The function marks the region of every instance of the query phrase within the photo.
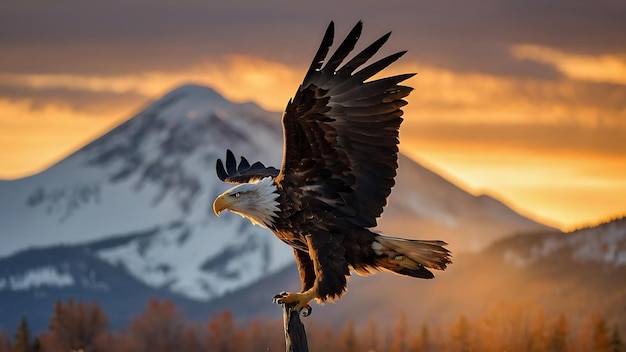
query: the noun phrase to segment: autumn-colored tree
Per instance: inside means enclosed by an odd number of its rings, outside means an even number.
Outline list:
[[[528,335],[525,350],[529,352],[541,352],[547,349],[545,320],[544,313],[543,309],[537,309],[534,317],[531,324],[528,328]]]
[[[11,347],[11,352],[31,352],[30,330],[29,326],[25,317],[22,317],[19,324],[17,329],[14,335],[13,343]]]
[[[470,326],[469,322],[465,316],[461,315],[453,326],[450,332],[450,336],[452,339],[453,352],[454,351],[468,352],[472,350],[470,343]]]
[[[311,352],[324,351],[322,352],[335,351],[340,351],[341,347],[339,343],[339,338],[335,327],[327,325],[323,325],[312,323],[308,323],[306,327],[309,349]]]
[[[64,304],[59,300],[56,302],[51,320],[49,324],[49,330],[40,336],[41,346],[44,351],[62,351],[81,350],[87,352],[107,351],[107,346],[101,346],[98,344],[102,335],[107,333],[108,323],[108,319],[99,304],[95,303],[87,303],[80,301],[77,303],[70,299]]]
[[[222,352],[235,352],[242,351],[247,344],[245,332],[237,326],[233,314],[229,311],[224,311],[224,312],[214,315],[208,323],[208,334],[207,345],[211,351]]]
[[[567,337],[568,339],[569,330],[567,320],[562,313],[558,318],[552,329],[551,334],[549,341],[549,351],[567,352],[568,350]]]
[[[356,352],[360,350],[358,344],[355,328],[355,323],[353,319],[349,319],[346,324],[343,330],[341,338],[341,345],[342,351],[349,352]]]
[[[431,352],[435,350],[432,343],[432,338],[430,329],[426,323],[421,325],[419,332],[413,335],[414,336],[408,346],[408,350],[412,352]]]
[[[263,323],[264,322],[257,320],[249,322],[247,327],[248,335],[248,348],[251,349],[261,350],[261,352],[264,348],[267,350],[271,350],[269,338]],[[278,346],[275,347],[278,348]]]
[[[407,349],[407,329],[408,331],[406,316],[404,313],[399,313],[399,314],[394,325],[394,329],[392,335],[391,352],[405,352]]]
[[[364,350],[369,351],[379,351],[379,343],[378,338],[379,340],[378,333],[379,335],[378,327],[375,320],[370,320],[367,329],[365,338],[361,339],[365,343]]]
[[[284,339],[283,326],[282,320],[271,320],[259,318],[248,322],[247,327],[248,342],[247,349],[250,351],[278,351],[284,348],[285,343]]]
[[[610,351],[613,352],[623,352],[624,350],[624,343],[620,335],[618,325],[614,325],[610,340]]]
[[[49,351],[64,350],[68,350],[71,348],[73,341],[71,332],[72,328],[69,323],[69,319],[64,319],[65,314],[65,306],[61,300],[57,300],[53,309],[53,313],[49,323],[48,331],[45,332],[40,335],[40,339],[43,349]],[[73,306],[73,301],[70,300],[70,301]]]
[[[604,318],[598,315],[594,315],[591,319],[592,333],[592,351],[597,352],[610,352],[610,340],[609,331],[608,327]]]
[[[195,325],[187,324],[183,331],[181,335],[182,340],[181,343],[181,350],[187,352],[203,352],[207,350],[205,346],[201,337],[202,333],[201,331],[201,327]]]
[[[129,352],[172,352],[183,351],[182,346],[182,337],[185,326],[185,319],[173,302],[169,301],[150,300],[142,313],[131,321],[129,329],[121,334],[118,340],[118,350]]]
[[[34,341],[33,342],[31,351],[34,352],[39,352],[43,351],[43,347],[41,346],[41,342],[39,338],[40,337],[35,337]]]
[[[110,331],[106,331],[98,334],[94,341],[95,350],[100,351],[107,351],[116,350],[117,340],[116,342],[117,334]]]
[[[0,330],[0,352],[9,352],[11,351],[10,340],[8,334],[6,330],[2,330],[1,332]]]
[[[481,324],[476,326],[474,333],[475,337],[475,341],[473,341],[474,348],[479,348],[480,350],[495,351],[526,352],[536,350],[545,351],[545,343],[541,346],[534,346],[542,344],[543,336],[543,327],[538,331],[533,324],[536,323],[540,326],[543,326],[543,312],[534,310],[530,304],[526,302],[498,302],[492,306],[488,313],[483,319]],[[531,314],[535,312],[534,316]]]

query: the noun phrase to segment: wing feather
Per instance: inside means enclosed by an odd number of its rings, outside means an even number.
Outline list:
[[[308,71],[303,81],[303,86],[308,86],[312,80],[318,81],[320,74],[321,76],[320,70],[327,54],[333,42],[334,36],[334,22],[331,21],[326,31],[319,48],[315,55]]]
[[[337,68],[349,54],[354,48],[361,34],[362,28],[362,23],[360,20],[353,28],[340,45],[332,56],[327,62],[322,71],[329,78],[333,77]]]
[[[409,94],[412,89],[411,87],[397,86],[397,84],[413,76],[413,74],[404,74],[396,76],[389,77],[373,81],[366,82],[361,85],[360,89],[346,92],[342,94],[336,94],[334,98],[345,103],[361,102],[365,101],[371,104],[374,104],[379,101],[392,101],[403,98]]]
[[[351,74],[359,67],[369,60],[372,56],[376,54],[379,50],[389,38],[391,34],[391,31],[377,40],[354,57],[347,63],[341,67],[339,71],[336,72],[332,79],[325,83],[324,88],[328,86],[332,86],[343,80],[350,77]],[[346,52],[344,58],[348,53]]]
[[[362,23],[358,22],[324,65],[324,61],[333,41],[335,25],[331,22],[301,85],[283,114],[283,127],[285,146],[281,171],[276,180],[292,195],[291,203],[330,204],[335,216],[345,218],[350,222],[359,226],[373,227],[385,206],[396,176],[398,145],[398,132],[402,119],[402,108],[407,102],[403,100],[413,89],[399,84],[414,74],[402,74],[369,81],[371,77],[380,72],[404,55],[405,51],[392,54],[363,67],[389,39],[390,33],[384,35],[361,51],[346,63],[341,66],[356,45],[362,31]]]
[[[225,182],[237,184],[250,182],[252,180],[258,180],[268,176],[275,177],[279,174],[279,170],[273,167],[267,167],[262,163],[258,161],[251,165],[246,158],[242,156],[239,165],[238,165],[235,157],[231,150],[227,150],[225,164],[223,163],[221,159],[217,159],[216,164],[216,171],[219,179]]]
[[[381,71],[392,63],[396,61],[407,52],[403,51],[388,56],[372,64],[350,76],[350,77],[338,83],[331,88],[329,87],[328,95],[339,95],[349,90],[353,90],[367,79],[373,76]]]

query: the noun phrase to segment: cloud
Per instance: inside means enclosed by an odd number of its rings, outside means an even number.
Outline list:
[[[158,71],[119,75],[27,73],[0,73],[0,79],[3,83],[3,90],[7,91],[7,95],[11,95],[11,88],[20,90],[23,94],[28,90],[35,92],[58,90],[70,90],[77,93],[86,92],[114,95],[130,94],[136,97],[156,97],[179,85],[192,82],[208,85],[220,91],[228,98],[238,101],[254,101],[271,110],[282,110],[289,98],[296,90],[303,74],[286,65],[261,59],[237,55],[232,55],[215,61],[201,63],[183,70],[162,72]]]
[[[623,16],[625,5],[620,1],[603,0],[588,2],[553,1],[549,4],[538,0],[497,2],[482,0],[470,2],[404,1],[344,1],[339,3],[327,0],[312,3],[274,0],[257,4],[246,1],[211,2],[183,1],[172,3],[142,0],[132,1],[85,2],[67,0],[50,5],[33,6],[27,2],[12,1],[0,3],[0,25],[4,34],[0,46],[0,71],[18,72],[124,74],[145,71],[179,70],[222,55],[247,55],[291,65],[309,61],[329,20],[337,22],[337,35],[343,35],[359,19],[365,20],[363,39],[370,40],[390,30],[395,31],[389,47],[399,50],[408,49],[412,58],[429,64],[460,71],[519,76],[555,77],[549,66],[528,61],[521,63],[508,55],[510,46],[517,43],[526,43],[590,54],[623,52],[623,37],[626,32]]]
[[[6,100],[17,102],[24,101],[29,102],[33,110],[39,109],[49,105],[58,106],[65,106],[70,109],[85,113],[93,114],[94,117],[103,116],[114,116],[122,112],[127,113],[130,108],[135,108],[144,103],[148,97],[134,92],[127,92],[119,93],[108,91],[93,91],[81,89],[74,89],[57,85],[53,85],[43,88],[37,88],[25,85],[8,85],[0,83],[0,96]]]
[[[626,121],[622,118],[626,113],[626,87],[621,85],[592,83],[581,81],[559,80],[555,81],[532,78],[506,77],[475,73],[462,73],[441,68],[412,63],[403,63],[392,67],[391,72],[419,72],[407,83],[415,88],[409,99],[410,104],[406,107],[407,125],[416,122],[454,122],[462,125],[475,124],[502,124],[557,125],[590,127],[603,126],[607,128],[624,128]]]
[[[500,151],[512,154],[520,152],[538,154],[547,153],[556,157],[563,156],[584,155],[588,157],[601,158],[605,157],[622,159],[626,154],[626,126],[619,128],[612,126],[605,126],[589,127],[572,124],[494,123],[421,122],[405,123],[403,134],[423,148],[430,148],[434,146],[445,149],[462,150],[469,154],[486,149],[497,147]]]
[[[511,52],[514,57],[524,60],[531,60],[548,64],[553,66],[566,76],[571,79],[593,82],[619,84],[626,85],[626,59],[613,55],[604,54],[602,55],[587,55],[573,54],[547,47],[527,44],[528,45],[516,45],[512,48]]]

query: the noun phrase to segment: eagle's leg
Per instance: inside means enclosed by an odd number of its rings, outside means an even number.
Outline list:
[[[296,304],[297,309],[307,316],[311,313],[310,301],[316,298],[320,303],[338,298],[345,292],[347,277],[349,273],[348,265],[345,258],[345,250],[337,240],[337,235],[326,232],[319,232],[314,235],[305,235],[308,251],[298,250],[294,252],[303,286],[302,291],[298,293],[281,293],[274,298],[275,302]],[[307,311],[302,312],[306,307]]]
[[[311,314],[312,309],[309,303],[312,300],[317,297],[312,288],[304,292],[296,293],[282,292],[274,297],[274,302],[281,304],[292,304],[294,305],[293,309],[297,310],[297,311],[302,313],[303,316],[307,316]]]
[[[295,308],[305,316],[307,316],[311,314],[312,309],[309,302],[317,297],[316,290],[316,282],[315,265],[308,252],[303,250],[294,248],[294,254],[302,284],[302,291],[299,293],[282,292],[274,297],[274,302],[280,304],[292,304],[296,303]],[[307,242],[307,246],[311,249],[310,236],[306,236]]]

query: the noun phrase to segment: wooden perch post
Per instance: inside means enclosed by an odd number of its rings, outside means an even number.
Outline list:
[[[283,303],[281,305],[283,309],[284,330],[286,349],[287,352],[309,352],[306,334],[304,327],[300,319],[300,315],[297,310],[291,309],[296,305]]]

